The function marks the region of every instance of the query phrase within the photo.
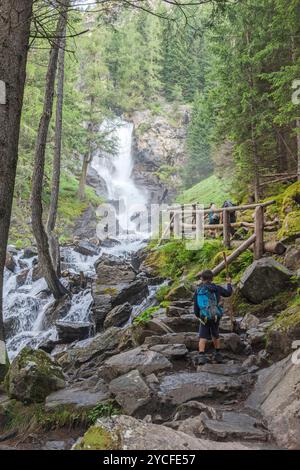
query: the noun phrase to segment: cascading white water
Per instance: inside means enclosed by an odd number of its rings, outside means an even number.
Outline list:
[[[22,259],[23,252],[21,251],[14,255],[16,267],[13,273],[5,269],[4,284],[4,318],[7,330],[9,330],[7,345],[9,355],[11,359],[25,346],[37,347],[46,340],[57,340],[57,332],[55,326],[44,329],[44,318],[46,310],[54,300],[47,289],[45,279],[33,280],[33,259]],[[120,207],[118,218],[124,237],[120,236],[120,243],[110,248],[102,248],[102,252],[111,253],[118,256],[124,256],[139,249],[147,235],[137,229],[137,222],[134,216],[139,207],[147,205],[147,195],[137,188],[132,177],[133,164],[132,147],[133,124],[117,120],[114,135],[118,143],[118,153],[113,157],[99,154],[95,156],[92,162],[93,167],[106,182],[109,200],[119,201]],[[63,258],[63,268],[72,273],[84,272],[88,277],[95,274],[94,264],[98,256],[84,256],[74,251],[73,247],[65,247],[60,251]],[[73,296],[71,306],[63,321],[75,323],[85,323],[89,321],[93,299],[90,290],[86,289]],[[20,281],[19,277],[22,273],[26,274],[26,280]],[[148,299],[153,301],[151,294]]]
[[[134,165],[132,151],[133,124],[125,121],[115,121],[115,127],[113,134],[118,144],[118,150],[117,155],[113,156],[99,153],[94,156],[91,165],[98,174],[105,182],[107,187],[108,199],[113,201],[117,201],[119,205],[119,213],[117,217],[121,228],[126,235],[136,235],[136,238],[145,238],[145,234],[141,233],[137,230],[137,224],[135,220],[132,220],[135,214],[141,210],[141,208],[145,208],[147,203],[147,195],[137,187],[132,177],[133,165]]]

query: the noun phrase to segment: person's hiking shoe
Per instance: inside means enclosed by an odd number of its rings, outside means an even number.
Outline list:
[[[199,354],[197,361],[197,364],[200,365],[205,365],[208,361],[207,356],[204,354]]]
[[[213,359],[215,362],[221,364],[219,363],[223,363],[223,357],[221,353],[222,352],[217,351],[215,353],[214,351]]]

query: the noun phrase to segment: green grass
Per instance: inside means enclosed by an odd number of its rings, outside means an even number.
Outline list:
[[[230,188],[231,182],[227,179],[220,179],[214,175],[213,175],[197,184],[191,188],[185,191],[177,198],[177,202],[185,204],[190,203],[197,203],[202,204],[205,206],[209,206],[213,202],[218,206],[222,206],[225,200],[230,198]]]

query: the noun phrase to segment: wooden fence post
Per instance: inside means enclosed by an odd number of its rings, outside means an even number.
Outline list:
[[[223,241],[224,245],[226,248],[230,248],[231,229],[230,224],[230,212],[225,209],[224,208],[223,215]]]
[[[173,212],[170,212],[169,217],[169,228],[170,230],[169,231],[170,237],[171,239],[174,232],[175,216]]]
[[[264,209],[262,206],[258,206],[255,210],[255,230],[256,238],[254,246],[254,257],[256,260],[261,259],[264,253]]]

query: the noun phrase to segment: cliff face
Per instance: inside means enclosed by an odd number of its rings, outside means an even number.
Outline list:
[[[132,113],[128,118],[134,123],[135,129],[135,134],[133,150],[135,159],[134,176],[137,185],[149,191],[151,202],[168,202],[173,199],[181,184],[180,170],[185,164],[187,159],[186,146],[187,129],[190,118],[190,109],[185,105],[178,105],[164,104],[155,113],[149,109]]]

